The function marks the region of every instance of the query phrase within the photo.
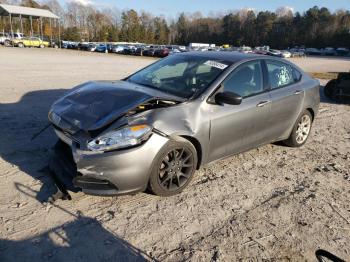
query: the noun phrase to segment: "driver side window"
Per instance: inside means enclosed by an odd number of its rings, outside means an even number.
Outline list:
[[[243,97],[247,97],[255,94],[262,93],[263,89],[262,70],[260,61],[251,61],[253,62],[248,62],[241,65],[237,68],[224,80],[222,84],[224,89],[224,91],[228,91],[233,92]]]

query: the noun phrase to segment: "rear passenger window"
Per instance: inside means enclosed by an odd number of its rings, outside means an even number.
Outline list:
[[[266,61],[271,88],[274,89],[290,85],[300,80],[301,74],[291,66],[282,62],[276,61]]]
[[[297,69],[293,68],[292,71],[293,69],[293,77],[295,82],[301,81],[300,80],[302,76],[301,74]]]

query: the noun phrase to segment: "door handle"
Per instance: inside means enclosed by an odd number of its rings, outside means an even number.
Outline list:
[[[271,102],[272,101],[262,101],[258,103],[257,106],[258,107],[263,107]]]
[[[302,93],[304,91],[300,90],[296,90],[294,93],[294,95],[298,95]]]

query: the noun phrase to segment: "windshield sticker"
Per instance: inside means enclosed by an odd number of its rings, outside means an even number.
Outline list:
[[[228,65],[218,62],[210,60],[209,60],[204,63],[204,64],[209,66],[217,68],[223,70],[228,67]]]

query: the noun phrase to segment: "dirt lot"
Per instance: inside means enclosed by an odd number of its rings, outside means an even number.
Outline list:
[[[348,105],[335,104],[322,97],[320,112],[315,121],[312,136],[303,148],[293,149],[280,145],[269,145],[209,165],[201,169],[188,189],[180,195],[168,199],[142,193],[132,196],[107,198],[88,196],[81,193],[72,195],[72,201],[59,200],[52,204],[44,203],[54,188],[51,179],[47,174],[48,150],[57,140],[51,129],[45,131],[31,142],[32,137],[47,125],[47,114],[50,104],[69,88],[84,81],[95,79],[118,79],[150,63],[152,59],[71,51],[7,48],[0,48],[0,257],[0,261],[140,261],[146,260],[185,261],[229,261],[242,260],[315,261],[315,250],[324,249],[350,261],[350,109]],[[310,58],[294,60],[308,72],[349,71],[350,60]]]

